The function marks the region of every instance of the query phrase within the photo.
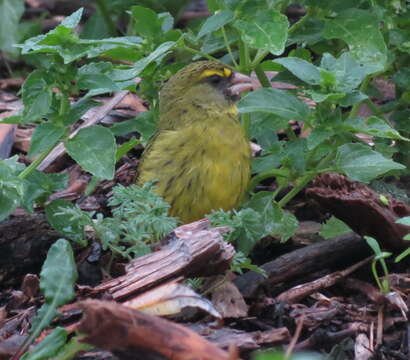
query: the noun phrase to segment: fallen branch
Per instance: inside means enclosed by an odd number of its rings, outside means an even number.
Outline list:
[[[159,354],[168,359],[177,360],[190,360],[194,359],[209,360],[233,360],[229,353],[219,348],[191,330],[183,326],[155,316],[149,315],[137,310],[132,310],[118,303],[94,300],[87,300],[77,304],[84,311],[84,315],[78,327],[78,331],[85,335],[83,341],[107,350],[132,352],[134,355],[133,359],[149,359],[150,354]]]
[[[254,296],[258,288],[265,285],[270,285],[281,282],[290,280],[333,264],[339,259],[347,256],[350,260],[353,254],[357,254],[363,258],[370,255],[370,251],[368,246],[364,240],[358,235],[351,233],[316,243],[286,254],[261,266],[261,268],[268,274],[266,278],[260,274],[253,272],[248,272],[236,278],[234,282],[243,295],[248,298]]]

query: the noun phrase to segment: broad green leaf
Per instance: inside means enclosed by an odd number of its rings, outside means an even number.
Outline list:
[[[334,75],[336,80],[336,84],[334,88],[336,91],[348,93],[357,88],[367,75],[372,72],[372,68],[370,66],[361,64],[359,63],[351,57],[350,53],[347,52],[342,54],[338,59],[334,58],[331,54],[327,53],[323,54],[321,62],[321,67]]]
[[[318,42],[323,40],[323,31],[325,23],[323,20],[316,18],[308,18],[305,22],[296,28],[295,31],[290,34],[288,40],[287,45],[291,45],[296,43],[300,44],[304,44],[313,45]]]
[[[333,136],[335,132],[332,128],[324,127],[326,126],[322,127],[318,126],[320,127],[315,127],[311,133],[307,138],[307,149],[310,150],[314,149],[317,146],[321,144],[332,136]]]
[[[78,80],[77,85],[79,89],[98,90],[99,94],[107,92],[114,92],[120,90],[119,86],[108,76],[104,74],[88,74],[79,76]]]
[[[16,48],[12,46],[18,42],[18,29],[19,21],[24,12],[24,0],[0,0],[0,50],[8,52],[17,55]]]
[[[287,38],[287,34],[289,23],[286,16],[275,10],[271,9],[267,9],[256,14],[250,15],[248,14],[233,22],[234,27],[241,33],[242,40],[250,47],[256,49],[264,50],[276,55],[282,54],[284,50]]]
[[[24,122],[32,122],[40,119],[50,110],[52,99],[52,89],[46,80],[48,76],[46,72],[41,70],[34,70],[27,78],[23,84],[22,89],[22,98],[24,106],[23,116],[24,118]]]
[[[83,8],[80,8],[77,10],[69,16],[64,19],[59,26],[61,26],[70,29],[74,29],[80,22],[83,12]]]
[[[309,114],[309,109],[306,104],[302,102],[296,97],[286,91],[270,88],[262,88],[248,94],[239,102],[238,107],[240,113],[259,112],[271,113],[289,120],[305,121]]]
[[[54,124],[49,122],[48,122],[37,125],[33,133],[31,140],[30,149],[28,155],[31,158],[38,155],[46,150],[51,146],[56,143],[61,139],[65,132],[65,128]]]
[[[48,252],[47,257],[42,267],[40,275],[40,288],[45,298],[45,302],[38,312],[36,317],[32,321],[31,336],[36,337],[42,330],[48,326],[56,315],[58,315],[57,308],[65,304],[73,299],[75,295],[74,289],[74,285],[77,279],[77,270],[72,249],[68,241],[64,239],[59,239],[51,246]]]
[[[403,217],[395,221],[396,223],[405,225],[410,226],[410,216],[405,216],[407,217]]]
[[[293,57],[287,57],[283,58],[278,58],[273,61],[282,65],[294,75],[303,81],[309,84],[314,85],[319,85],[321,78],[319,69],[314,65],[307,61],[299,58]]]
[[[307,146],[307,142],[305,138],[297,138],[297,139],[287,142],[283,149],[281,153],[281,163],[289,168],[293,169],[297,174],[303,174],[305,170],[306,164]]]
[[[65,125],[69,125],[73,124],[77,121],[90,109],[97,106],[101,105],[101,103],[87,97],[83,97],[78,101],[72,104],[71,105],[69,113],[64,117],[63,121]]]
[[[133,27],[136,34],[146,37],[155,37],[162,33],[161,25],[163,20],[159,18],[156,12],[148,8],[141,6],[133,6],[130,12],[132,17],[133,23]]]
[[[66,343],[67,339],[68,333],[66,329],[60,327],[56,327],[53,331],[46,336],[40,343],[35,346],[33,350],[24,354],[21,358],[21,360],[45,360],[53,358],[64,344]]]
[[[339,147],[336,158],[336,164],[340,171],[344,173],[353,180],[367,183],[379,176],[391,170],[398,170],[405,169],[405,166],[384,157],[379,153],[372,150],[367,146],[360,144],[346,144]]]
[[[265,192],[261,191],[254,195],[246,205],[247,206],[262,215],[262,224],[264,228],[264,236],[269,235],[278,237],[283,242],[287,241],[295,232],[298,226],[298,222],[294,215],[281,209],[277,204],[272,201],[272,192]]]
[[[141,140],[144,145],[148,142],[149,139],[153,136],[157,129],[156,121],[156,113],[153,111],[147,111],[140,114],[135,118],[115,124],[111,128],[112,132],[117,136],[120,135],[124,135],[136,131],[141,135]]]
[[[345,130],[350,131],[355,133],[358,132],[364,133],[378,137],[394,139],[406,141],[410,141],[410,139],[401,136],[399,132],[393,128],[384,120],[375,116],[370,117],[366,118],[357,117],[353,118],[348,118],[342,125]]]
[[[85,170],[102,179],[112,179],[114,175],[116,146],[115,139],[110,130],[99,125],[95,125],[81,130],[71,139],[65,141],[65,146],[68,154]]]
[[[387,62],[387,49],[382,35],[379,29],[380,25],[378,20],[370,11],[358,9],[349,9],[340,13],[336,18],[326,21],[323,35],[328,39],[342,39],[348,44],[352,57],[361,64],[367,65],[372,72],[383,70]]]
[[[25,195],[26,185],[24,181],[16,176],[24,169],[24,165],[18,162],[18,156],[16,155],[11,158],[0,161],[0,221],[1,221],[8,217],[20,204]]]
[[[51,226],[61,235],[81,245],[86,245],[86,242],[84,234],[84,226],[90,224],[89,218],[82,214],[75,205],[63,199],[59,199],[52,202],[46,206],[45,211],[47,219]]]
[[[132,69],[132,74],[131,78],[139,75],[150,63],[159,58],[162,57],[173,48],[176,44],[175,42],[169,41],[164,43],[163,43],[159,46],[152,52],[146,57],[140,60],[135,63]]]
[[[197,36],[198,39],[221,28],[232,21],[234,17],[234,13],[232,11],[228,10],[222,10],[207,18],[203,24]]]
[[[333,216],[323,224],[319,233],[319,235],[326,239],[332,238],[341,235],[352,232],[352,229],[342,221]]]
[[[68,184],[68,174],[60,174],[54,173],[47,174],[37,170],[35,170],[27,176],[26,180],[26,188],[25,195],[21,202],[21,206],[22,206],[29,212],[33,212],[34,201],[41,204],[45,202],[50,195],[56,192],[67,188]]]

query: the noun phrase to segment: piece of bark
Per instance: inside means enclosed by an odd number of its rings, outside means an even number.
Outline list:
[[[23,215],[9,218],[0,223],[0,278],[2,286],[6,286],[9,281],[21,283],[20,277],[28,273],[38,273],[45,258],[48,250],[52,243],[61,237],[56,231],[52,230],[43,214],[38,213],[31,215]]]
[[[347,257],[350,261],[352,258],[352,254],[356,254],[360,257],[358,260],[370,255],[370,249],[364,240],[356,234],[350,233],[316,243],[296,250],[281,256],[276,259],[260,266],[266,272],[267,277],[251,271],[244,274],[236,278],[234,282],[245,298],[253,297],[259,287],[290,280],[333,264],[338,260]]]
[[[189,277],[215,275],[227,270],[234,255],[234,250],[232,246],[223,240],[222,233],[227,230],[223,228],[215,228],[207,230],[201,230],[209,223],[202,221],[178,227],[174,232],[178,236],[160,250],[131,261],[126,267],[126,274],[106,282],[94,288],[94,292],[108,292],[114,299],[123,301],[150,288],[180,276]]]
[[[403,237],[410,232],[410,227],[405,225],[395,223],[396,220],[402,217],[410,215],[410,207],[404,203],[387,196],[388,201],[387,205],[381,202],[379,194],[363,183],[355,182],[339,174],[324,174],[317,177],[310,188],[306,189],[306,194],[320,204],[325,210],[346,223],[352,230],[361,235],[368,235],[373,237],[378,240],[382,247],[391,251],[399,251],[407,248],[408,242],[404,241]]]
[[[15,137],[15,133],[16,125],[14,124],[0,124],[0,159],[5,159],[9,157],[11,152]],[[1,119],[1,114],[0,117]]]
[[[342,280],[362,266],[369,263],[373,257],[369,257],[351,266],[344,270],[338,271],[324,276],[320,278],[310,282],[303,284],[298,285],[282,293],[278,296],[276,298],[277,301],[292,303],[298,302],[302,299],[320,290],[334,285],[338,282]]]
[[[228,349],[231,344],[233,344],[241,351],[246,351],[259,349],[263,345],[281,344],[289,342],[290,336],[288,329],[285,327],[271,329],[264,331],[256,331],[248,332],[241,330],[225,327],[217,329],[210,329],[209,326],[199,323],[188,325],[194,331],[203,336],[209,341],[224,349]]]
[[[183,326],[161,318],[146,314],[140,311],[130,309],[122,305],[112,302],[93,300],[87,300],[78,304],[80,308],[84,310],[84,315],[78,327],[78,331],[85,335],[83,341],[108,350],[134,351],[134,360],[147,360],[146,352],[159,354],[167,359],[178,360],[192,360],[196,359],[209,360],[226,360],[230,359],[229,353],[212,344],[191,330]]]

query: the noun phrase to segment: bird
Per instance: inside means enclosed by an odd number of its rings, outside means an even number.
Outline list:
[[[141,157],[137,182],[138,186],[153,180],[155,184],[155,190],[170,206],[169,215],[176,217],[183,223],[189,223],[201,219],[213,211],[222,209],[226,211],[236,208],[244,198],[251,173],[251,154],[250,143],[240,122],[237,105],[241,92],[252,88],[251,79],[247,76],[233,71],[227,66],[216,61],[203,60],[191,63],[180,70],[167,81],[159,92],[159,111],[158,130],[146,147]]]

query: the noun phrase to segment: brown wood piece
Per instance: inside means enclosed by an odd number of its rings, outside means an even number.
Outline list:
[[[84,315],[78,327],[79,332],[85,335],[84,341],[93,345],[110,350],[133,350],[136,356],[141,351],[148,351],[160,354],[168,359],[177,360],[192,360],[196,359],[207,360],[229,360],[229,354],[206,340],[191,330],[183,326],[161,318],[146,314],[141,311],[130,309],[118,303],[94,300],[87,300],[78,304],[84,310]]]
[[[28,272],[38,272],[46,256],[48,249],[54,241],[61,237],[57,232],[51,229],[44,215],[39,213],[32,215],[23,215],[9,218],[0,223],[0,282],[2,286],[6,286],[10,282],[21,282],[20,276],[24,276]]]
[[[248,272],[235,279],[234,283],[246,298],[254,296],[258,288],[265,285],[277,283],[294,279],[299,276],[303,276],[307,274],[332,264],[339,259],[346,257],[350,260],[353,254],[363,258],[370,255],[370,251],[368,246],[364,240],[358,235],[352,233],[326,240],[304,247],[286,254],[261,266],[267,273],[267,278],[260,274],[253,272]]]
[[[126,268],[126,274],[106,282],[94,288],[94,292],[102,292],[106,291],[111,294],[114,299],[123,301],[132,296],[172,279],[182,276],[187,277],[212,275],[219,274],[229,268],[230,262],[234,255],[234,250],[232,246],[224,241],[221,233],[221,229],[215,228],[214,229],[194,231],[187,236],[187,233],[178,237],[160,250],[136,259],[130,262]],[[175,233],[181,234],[181,229],[193,224],[189,224],[175,230]]]

